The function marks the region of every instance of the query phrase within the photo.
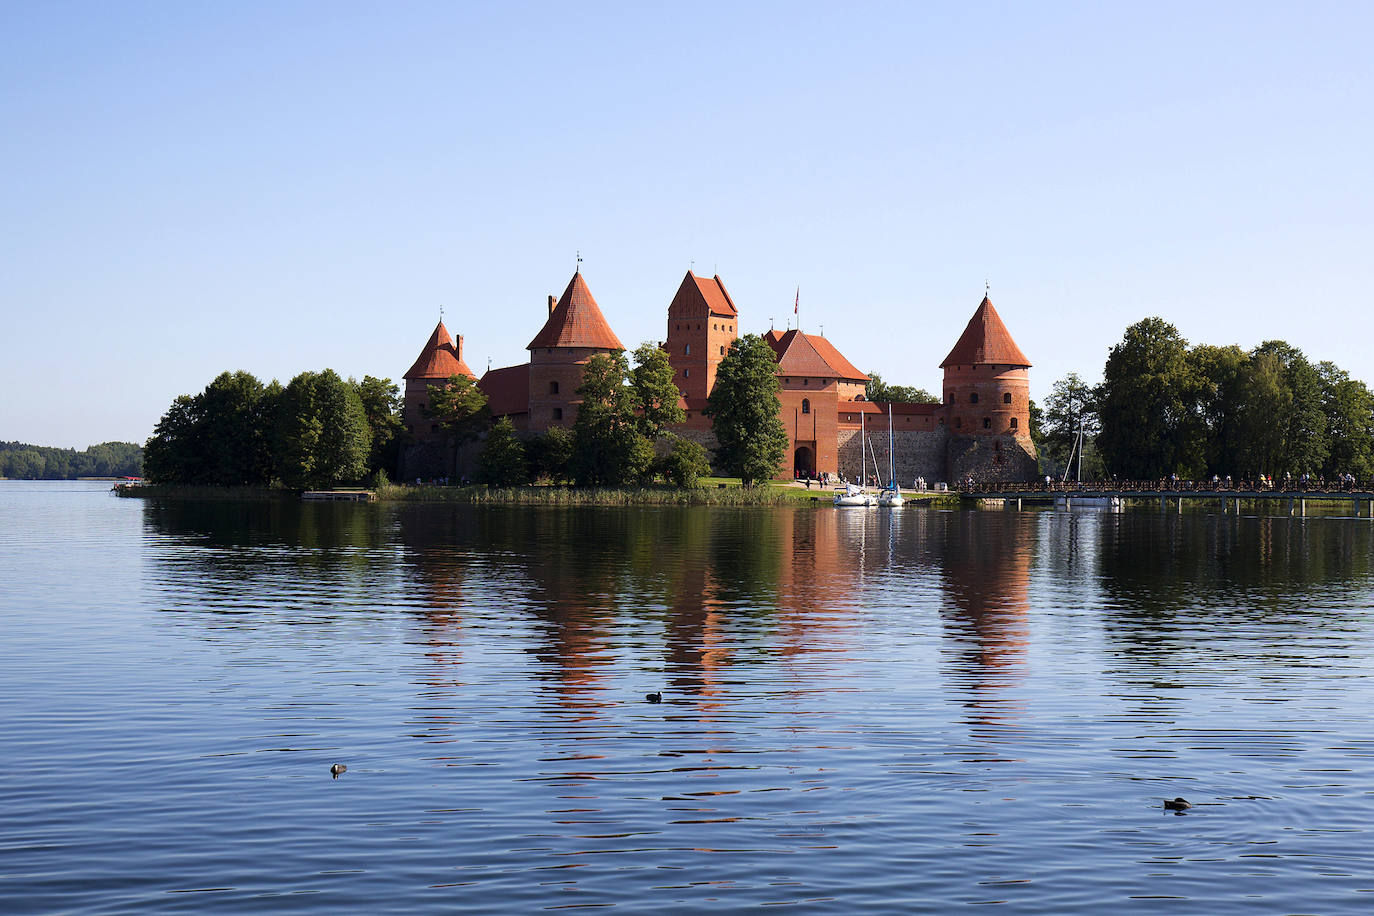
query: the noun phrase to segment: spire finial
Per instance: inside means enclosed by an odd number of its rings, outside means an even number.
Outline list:
[[[990,299],[990,285],[989,281],[985,279],[985,299]]]
[[[576,253],[576,260],[575,273],[580,273],[580,266],[583,260],[580,255],[580,249]]]
[[[439,306],[439,318],[441,323],[443,321],[444,313],[444,308],[441,303]]]

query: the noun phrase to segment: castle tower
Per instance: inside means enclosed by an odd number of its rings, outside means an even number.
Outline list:
[[[463,375],[475,380],[476,376],[462,359],[463,337],[458,335],[456,346],[441,319],[415,362],[404,375],[405,385],[403,417],[406,428],[411,434],[415,443],[420,444],[440,439],[439,423],[424,414],[429,400],[428,386],[442,386],[452,375]]]
[[[984,436],[1010,435],[1032,450],[1029,428],[1029,360],[1016,344],[990,300],[984,297],[958,341],[942,363],[945,420],[951,435]]]
[[[530,351],[529,376],[529,430],[542,433],[552,426],[572,427],[580,400],[575,391],[582,385],[584,367],[594,354],[621,351],[625,347],[609,326],[579,270],[574,275],[558,302],[549,297],[549,313],[546,323],[526,347]]]
[[[718,365],[737,336],[737,310],[719,275],[709,280],[698,278],[689,269],[668,309],[667,338],[662,346],[667,351],[677,387],[688,401],[707,398],[714,383]]]

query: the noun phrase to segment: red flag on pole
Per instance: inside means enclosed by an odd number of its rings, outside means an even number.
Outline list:
[[[796,294],[796,298],[794,302],[794,315],[799,315],[799,287],[798,285]]]

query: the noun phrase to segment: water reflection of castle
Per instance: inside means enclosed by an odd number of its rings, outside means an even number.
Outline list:
[[[765,660],[772,667],[804,664],[808,681],[823,680],[826,654],[862,653],[865,579],[891,577],[895,565],[922,563],[941,588],[947,664],[952,682],[967,690],[969,704],[992,719],[1006,714],[1009,689],[1019,679],[1027,645],[1029,554],[1020,532],[984,529],[976,513],[911,512],[903,519],[834,512],[723,513],[707,509],[660,512],[612,510],[474,512],[460,529],[453,513],[442,531],[426,520],[433,510],[403,512],[398,529],[418,585],[426,594],[426,629],[436,638],[449,639],[463,628],[463,609],[448,604],[463,581],[461,602],[483,606],[495,601],[534,624],[521,628],[517,641],[534,665],[532,677],[564,707],[593,711],[604,702],[604,691],[623,678],[627,643],[659,645],[661,686],[676,697],[693,699],[707,716],[715,700],[730,692],[731,669]],[[493,589],[485,559],[481,570],[469,569],[469,556],[495,553],[503,558],[503,580]],[[904,551],[928,538],[941,543],[922,560]],[[904,537],[890,526],[921,527],[920,537]]]

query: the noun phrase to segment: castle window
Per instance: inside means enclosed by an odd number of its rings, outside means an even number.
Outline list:
[[[975,392],[970,394],[970,404],[977,404],[979,401],[979,395]]]
[[[1012,404],[1012,395],[1009,393],[1004,393],[1003,398],[1003,404]]]
[[[555,395],[559,394],[559,381],[549,381],[549,393]]]
[[[563,410],[560,406],[552,409],[552,415],[553,419],[557,420],[561,420],[563,417]]]
[[[1017,418],[1014,417],[1010,419],[1010,428],[1014,430],[1018,428],[1018,423]]]
[[[725,348],[723,345],[719,347],[720,355],[725,355]]]
[[[809,385],[809,379],[804,377],[803,381],[803,385]]]
[[[801,414],[808,414],[811,412],[809,399],[803,399],[801,407]]]
[[[983,429],[991,429],[991,417],[983,417]]]
[[[690,377],[690,368],[688,368],[683,370],[684,372],[684,377]]]
[[[685,349],[684,351],[685,355],[690,355],[690,343],[689,343],[685,345]]]

